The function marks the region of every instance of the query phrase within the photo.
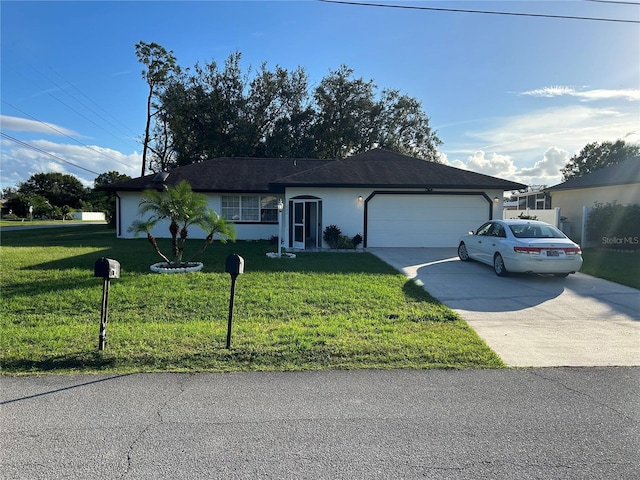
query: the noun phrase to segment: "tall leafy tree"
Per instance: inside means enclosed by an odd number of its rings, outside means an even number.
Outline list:
[[[364,146],[364,150],[379,147],[416,157],[436,162],[439,162],[437,147],[442,143],[430,126],[428,117],[422,109],[420,102],[415,98],[402,94],[397,90],[388,90],[384,90],[377,104],[377,116],[374,129],[368,143]]]
[[[161,110],[161,105],[155,101],[175,76],[179,75],[181,70],[177,63],[172,51],[168,51],[157,43],[148,43],[141,41],[135,45],[137,60],[146,67],[142,72],[142,78],[146,80],[148,87],[146,124],[143,142],[143,153],[141,175],[145,175],[148,162],[147,156],[150,150],[156,158],[156,162],[161,168],[170,161],[172,150],[167,147],[171,144],[170,137],[165,136],[170,132],[163,127],[161,118],[157,120],[160,124],[157,128],[152,128],[154,117],[158,117]]]
[[[83,185],[80,180],[72,175],[55,172],[49,173],[38,173],[33,175],[23,183],[18,184],[18,192],[25,195],[39,195],[43,197],[54,207],[61,207],[68,206],[72,208],[79,208],[81,204],[88,194],[88,190]]]
[[[315,90],[314,95],[317,111],[317,120],[315,126],[316,151],[319,157],[340,159],[362,151],[370,138],[374,127],[374,121],[377,111],[374,98],[374,85],[372,81],[365,81],[361,78],[353,78],[353,70],[344,65],[337,70],[333,71],[323,79]]]
[[[640,145],[632,144],[628,144],[622,140],[618,140],[614,142],[606,141],[599,143],[595,142],[588,144],[577,154],[570,158],[565,167],[560,170],[563,175],[563,182],[574,177],[579,177],[597,170],[612,164],[616,164],[633,157],[640,155]]]
[[[271,70],[264,62],[255,73],[241,68],[241,53],[235,52],[229,56],[221,67],[214,61],[202,65],[196,64],[190,74],[175,76],[158,97],[160,105],[158,116],[165,127],[165,138],[171,138],[176,159],[162,165],[162,169],[201,161],[205,159],[224,156],[342,158],[374,148],[381,147],[437,162],[437,146],[442,143],[433,131],[419,101],[396,90],[384,90],[379,95],[372,80],[367,81],[354,75],[354,71],[345,65],[327,75],[316,88],[310,90],[307,73],[301,68],[291,71],[277,66]]]

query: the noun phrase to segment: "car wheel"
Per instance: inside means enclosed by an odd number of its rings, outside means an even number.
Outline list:
[[[458,251],[458,255],[461,261],[469,261],[470,259],[466,246],[463,241],[459,244]]]
[[[495,273],[499,276],[504,277],[508,275],[508,272],[504,264],[504,262],[502,256],[498,253],[496,253],[494,257],[494,269]]]
[[[564,278],[568,276],[570,274],[568,273],[558,273],[554,274],[554,276],[560,278]]]

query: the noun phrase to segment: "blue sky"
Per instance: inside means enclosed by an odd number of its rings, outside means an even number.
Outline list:
[[[444,161],[450,165],[534,185],[560,183],[559,169],[587,143],[621,139],[640,144],[640,24],[341,5],[311,1],[108,2],[1,2],[1,144],[0,187],[13,186],[35,173],[57,171],[74,175],[90,186],[98,173],[115,170],[135,177],[139,175],[147,88],[135,55],[136,41],[155,42],[172,51],[183,68],[214,60],[220,64],[234,51],[242,52],[242,67],[259,67],[262,62],[291,69],[301,66],[307,71],[312,87],[331,71],[346,63],[358,75],[382,88],[394,88],[419,100],[443,143],[439,150]],[[640,5],[587,1],[405,1],[386,4],[623,19],[640,22]]]

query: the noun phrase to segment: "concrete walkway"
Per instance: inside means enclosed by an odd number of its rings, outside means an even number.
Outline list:
[[[425,290],[461,315],[487,343],[508,365],[517,367],[574,366],[640,366],[640,291],[626,286],[578,273],[563,279],[537,275],[512,275],[506,278],[496,276],[491,267],[475,262],[460,262],[455,249],[447,248],[371,248],[367,250],[412,279],[423,283]]]

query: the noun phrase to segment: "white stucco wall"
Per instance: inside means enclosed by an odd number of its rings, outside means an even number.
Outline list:
[[[289,231],[289,200],[299,196],[314,196],[322,201],[322,215],[320,236],[327,225],[337,225],[345,236],[353,237],[357,234],[363,234],[364,222],[364,199],[371,193],[371,189],[362,189],[322,188],[315,189],[303,188],[288,188],[286,193],[285,208],[283,215],[283,238],[288,239]],[[359,201],[358,196],[362,196],[363,200]]]
[[[551,191],[552,205],[561,209],[561,215],[568,218],[571,224],[571,232],[575,234],[580,234],[583,221],[583,206],[592,207],[597,203],[601,203],[606,204],[615,202],[622,205],[633,204],[640,204],[640,183],[635,184],[567,190]]]
[[[306,196],[312,196],[322,200],[322,215],[320,236],[326,226],[334,224],[340,228],[343,235],[350,237],[360,234],[364,234],[364,222],[365,200],[374,191],[398,191],[402,189],[342,188],[288,188],[286,193],[285,206],[283,217],[283,238],[288,240],[289,216],[289,201],[295,197]],[[498,202],[493,204],[493,210],[492,214],[494,219],[501,218],[502,214],[503,190],[489,190],[484,193],[491,199],[497,198]],[[405,190],[420,192],[424,190]],[[328,246],[323,242],[324,248]],[[361,195],[362,201],[358,200]]]
[[[118,195],[121,200],[117,203],[118,213],[121,223],[119,231],[119,238],[135,238],[133,234],[127,231],[129,227],[134,221],[138,219],[137,212],[138,206],[141,199],[141,194],[137,192],[119,192]],[[245,240],[268,239],[277,234],[278,229],[276,224],[237,223],[235,226],[237,240]],[[156,238],[170,238],[169,227],[169,222],[164,222],[157,225],[151,232]],[[221,213],[221,195],[210,195],[208,205],[219,214]],[[207,234],[198,227],[194,226],[189,231],[189,238],[205,238]]]
[[[321,228],[319,234],[321,239],[323,230],[329,225],[336,224],[345,236],[352,237],[358,234],[364,235],[364,222],[365,200],[375,190],[368,188],[288,188],[284,200],[284,209],[282,217],[282,238],[287,244],[289,237],[289,201],[295,197],[304,196],[311,196],[316,197],[322,201],[322,209]],[[119,238],[135,238],[127,229],[137,218],[137,210],[141,197],[140,192],[119,192],[118,215],[120,221],[119,230]],[[278,234],[278,224],[266,224],[236,223],[236,239],[245,240],[268,239]],[[484,192],[491,199],[498,198],[498,203],[493,203],[493,218],[501,218],[503,192],[498,190]],[[170,236],[167,222],[156,226],[152,234],[158,238],[166,238]],[[209,206],[219,213],[221,212],[221,195],[210,195]],[[194,226],[189,233],[190,238],[204,238],[206,233]],[[400,189],[386,189],[396,191]],[[424,190],[413,190],[419,192]],[[379,191],[384,189],[374,189]]]

